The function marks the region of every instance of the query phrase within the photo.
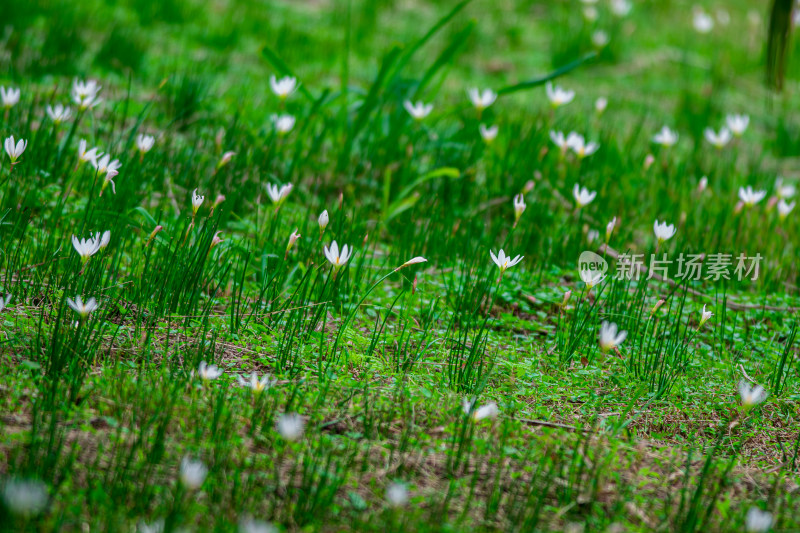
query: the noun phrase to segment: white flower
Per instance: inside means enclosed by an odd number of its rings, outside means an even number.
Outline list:
[[[203,202],[205,197],[197,194],[197,188],[193,191],[191,200],[192,206],[193,217],[195,216],[201,206]]]
[[[738,194],[740,200],[747,206],[753,206],[761,201],[766,195],[766,190],[760,190],[754,191],[752,187],[748,186],[746,187],[740,187]]]
[[[602,271],[596,270],[587,269],[580,269],[579,272],[581,279],[586,285],[588,290],[590,290],[594,287],[600,284],[607,277]]]
[[[14,106],[19,102],[21,94],[21,90],[18,88],[14,88],[10,87],[7,89],[4,87],[0,87],[0,99],[4,108],[9,109]]]
[[[696,31],[702,34],[708,33],[713,29],[714,23],[713,19],[710,15],[705,12],[701,10],[696,10],[693,15],[693,25]]]
[[[608,99],[604,97],[600,97],[596,99],[595,104],[595,109],[598,114],[600,114],[604,112],[607,107],[608,103]]]
[[[603,30],[597,30],[592,33],[591,39],[594,46],[598,48],[602,48],[606,46],[610,42],[610,38],[607,32]]]
[[[698,324],[698,329],[704,325],[713,315],[714,314],[710,311],[706,311],[706,305],[704,305],[702,310],[701,313],[701,317],[699,325]]]
[[[82,139],[79,142],[78,155],[79,159],[79,163],[92,162],[93,166],[97,166],[97,158],[102,156],[102,152],[99,152],[97,147],[92,148],[87,151],[87,147],[88,145],[86,140]]]
[[[27,140],[19,139],[15,144],[15,140],[13,135],[5,139],[4,144],[4,148],[10,159],[13,166],[17,161],[17,160],[25,150],[27,146]]]
[[[205,361],[201,361],[198,368],[198,373],[202,379],[207,381],[214,380],[221,376],[225,372],[217,366],[213,364],[209,365]]]
[[[207,477],[208,471],[207,467],[202,461],[191,459],[185,455],[180,464],[180,481],[185,487],[191,490],[195,490],[200,488]]]
[[[47,505],[49,497],[46,485],[40,481],[28,479],[12,479],[5,480],[2,487],[2,499],[6,507],[15,515],[28,517],[37,515],[43,511]]]
[[[495,125],[488,127],[483,124],[479,124],[479,131],[482,138],[486,143],[490,143],[495,140],[497,136],[499,131],[499,126]]]
[[[773,518],[771,513],[761,510],[757,507],[751,507],[748,511],[746,517],[746,530],[750,533],[763,533],[769,530],[772,524]]]
[[[111,160],[110,154],[105,154],[102,158],[97,158],[93,161],[93,165],[98,173],[108,173],[113,171],[116,172],[121,167],[121,163],[117,159]]]
[[[596,152],[599,148],[599,144],[595,142],[586,143],[584,137],[572,131],[567,138],[566,143],[572,149],[579,159],[589,156]]]
[[[71,115],[71,111],[69,107],[66,107],[61,104],[56,104],[55,107],[49,105],[45,108],[48,115],[55,124],[60,124],[60,123],[69,119]]]
[[[615,227],[617,219],[616,217],[612,217],[614,218],[607,224],[605,238],[606,242],[608,242],[613,231]]]
[[[335,270],[338,270],[347,263],[352,254],[352,249],[349,249],[347,243],[341,248],[341,254],[335,239],[331,244],[330,249],[326,244],[324,247],[324,255],[333,266]]]
[[[85,318],[92,312],[98,308],[98,305],[94,297],[90,298],[85,302],[83,302],[80,296],[76,296],[75,300],[68,298],[66,300],[69,307],[79,314],[81,318]]]
[[[599,13],[596,7],[592,5],[584,7],[582,12],[584,17],[587,21],[593,22],[593,21],[597,20]]]
[[[653,142],[665,147],[674,146],[677,142],[679,137],[677,133],[673,131],[667,126],[663,126],[661,130],[653,137]]]
[[[495,418],[499,413],[499,408],[495,402],[490,402],[477,408],[474,408],[475,400],[463,399],[462,406],[464,412],[467,416],[471,416],[474,421],[477,422],[484,419],[491,418]]]
[[[241,519],[238,525],[238,529],[239,533],[278,533],[279,531],[275,526],[268,522],[257,520],[249,517]]]
[[[473,412],[473,417],[476,422],[484,419],[495,418],[499,414],[499,410],[497,405],[494,401],[489,403],[481,406]]]
[[[81,82],[76,79],[73,84],[72,93],[73,102],[79,106],[81,110],[93,107],[100,103],[101,100],[97,96],[101,88],[95,80],[89,80],[85,82]]]
[[[587,233],[587,241],[590,245],[592,243],[599,238],[599,230],[595,229],[589,229]]]
[[[475,398],[471,399],[464,398],[462,401],[462,409],[465,415],[470,415],[472,411],[473,407],[475,403]]]
[[[323,210],[323,212],[319,215],[318,220],[318,224],[321,232],[324,232],[329,222],[329,215],[327,211],[328,210]]]
[[[287,76],[280,79],[276,79],[275,75],[271,75],[269,80],[272,91],[281,99],[285,99],[289,96],[296,90],[298,86],[296,78]]]
[[[726,122],[727,126],[733,134],[738,137],[742,135],[748,127],[749,123],[749,116],[744,114],[731,114],[726,116]]]
[[[267,192],[272,202],[279,206],[284,202],[290,193],[293,187],[292,184],[288,183],[279,187],[279,186],[271,184],[267,184]]]
[[[99,250],[101,250],[105,249],[108,245],[110,241],[110,237],[111,235],[109,230],[106,230],[102,235],[99,245]]]
[[[241,385],[251,388],[254,394],[258,394],[273,387],[277,383],[277,379],[272,378],[271,374],[266,374],[261,378],[259,379],[257,372],[253,372],[248,380],[238,375],[238,380]]]
[[[573,100],[575,95],[575,90],[565,90],[558,86],[553,86],[552,82],[547,82],[546,87],[546,93],[548,98],[553,106],[554,107],[558,107],[567,104]]]
[[[766,398],[767,394],[763,386],[759,385],[751,387],[744,379],[738,382],[738,389],[741,399],[743,407],[749,408],[763,402]]]
[[[155,138],[153,136],[144,134],[139,134],[136,139],[136,147],[143,155],[149,151],[153,148],[155,142]]]
[[[149,524],[143,521],[139,522],[137,527],[138,533],[163,533],[165,527],[165,523],[164,519],[159,519]]]
[[[492,250],[490,250],[490,255],[494,263],[499,267],[501,275],[509,268],[519,263],[523,258],[523,256],[518,255],[512,259],[511,257],[506,255],[503,249],[500,249],[496,256]]]
[[[486,89],[482,91],[476,88],[470,88],[467,92],[469,98],[476,109],[480,111],[489,107],[496,101],[497,95],[495,92],[490,89]]]
[[[84,264],[89,258],[100,250],[103,238],[99,233],[97,236],[93,236],[87,239],[83,239],[79,240],[76,236],[72,235],[72,243],[74,248],[81,258]]]
[[[657,239],[659,243],[666,241],[673,237],[676,233],[676,229],[674,225],[669,225],[664,221],[660,223],[656,218],[654,225],[654,232]]]
[[[101,187],[100,196],[101,196],[107,185],[110,183],[112,187],[112,191],[115,195],[115,183],[112,179],[119,174],[116,170],[108,170],[105,175],[103,183]]]
[[[523,194],[518,194],[513,198],[513,203],[515,215],[515,223],[519,220],[526,208],[526,204],[525,203]]]
[[[616,324],[603,321],[599,333],[599,343],[602,351],[606,352],[616,347],[622,343],[627,336],[627,331],[618,331],[618,328]]]
[[[568,140],[572,133],[565,138],[565,135],[560,131],[550,130],[549,134],[551,141],[555,144],[561,149],[562,153],[565,153],[570,146]]]
[[[708,179],[705,175],[699,180],[698,185],[698,193],[702,193],[707,189],[708,185]]]
[[[624,17],[628,15],[632,8],[632,3],[628,0],[611,0],[611,4],[610,8],[613,14],[620,17]]]
[[[386,499],[390,506],[397,508],[405,506],[408,502],[408,491],[407,487],[404,483],[392,482],[387,486],[386,493]]]
[[[0,312],[2,312],[10,303],[12,299],[12,294],[8,294],[4,297],[0,297]]]
[[[99,175],[105,173],[104,180],[101,189],[101,195],[110,182],[112,186],[112,192],[115,192],[115,185],[113,178],[119,173],[118,170],[121,166],[121,164],[117,159],[111,160],[110,154],[107,154],[101,157],[95,157],[91,162]]]
[[[776,194],[779,198],[787,199],[793,197],[796,193],[796,187],[792,184],[784,184],[782,177],[778,177],[775,184]]]
[[[704,135],[707,141],[718,149],[722,148],[729,143],[732,137],[731,131],[726,127],[720,129],[719,133],[716,133],[712,128],[706,128],[704,131]]]
[[[291,131],[295,124],[296,120],[294,116],[284,114],[282,115],[272,115],[271,119],[279,135],[284,135]]]
[[[795,208],[795,202],[788,203],[782,198],[778,201],[777,208],[779,213],[779,217],[782,219],[786,218],[790,212]]]
[[[286,440],[291,441],[295,441],[302,437],[303,433],[304,433],[305,423],[302,417],[297,414],[281,414],[276,423],[276,427],[279,434]]]
[[[403,104],[404,107],[413,118],[418,121],[423,119],[429,115],[432,112],[433,106],[432,104],[426,104],[421,101],[417,101],[416,103],[412,103],[410,100],[405,100]]]
[[[596,191],[590,191],[585,187],[581,188],[576,182],[573,189],[573,196],[578,206],[579,207],[583,207],[589,204],[595,199],[596,195]]]

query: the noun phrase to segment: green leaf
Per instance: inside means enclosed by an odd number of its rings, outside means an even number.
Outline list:
[[[143,207],[139,206],[133,209],[132,212],[140,214],[151,227],[155,227],[157,224],[157,222]]]
[[[387,210],[384,220],[385,224],[403,212],[414,206],[419,199],[419,194],[416,194],[408,198],[402,198],[392,203]]]
[[[396,60],[400,53],[400,48],[395,46],[390,51],[383,59],[379,72],[376,78],[373,82],[355,120],[351,135],[354,139],[366,123],[368,117],[372,110],[376,108],[379,102],[379,94],[387,75],[389,69]]]
[[[401,199],[405,197],[413,191],[417,187],[423,183],[441,177],[449,177],[455,179],[462,175],[458,169],[451,167],[441,167],[443,168],[436,169],[425,174],[409,185],[399,193],[398,198]]]
[[[409,62],[415,53],[423,46],[442,28],[448,23],[462,10],[472,1],[470,0],[464,0],[458,4],[448,13],[437,21],[426,34],[411,45],[402,55],[398,61],[390,79],[393,82],[399,74]]]
[[[575,69],[592,60],[597,56],[597,52],[591,52],[578,59],[544,76],[501,88],[498,92],[499,96],[533,88],[540,86]]]
[[[470,21],[469,24],[455,35],[449,44],[440,54],[431,66],[428,68],[414,93],[413,99],[417,99],[420,94],[439,70],[444,66],[452,64],[454,57],[464,45],[471,34],[475,26],[475,21]]]
[[[395,62],[400,53],[400,48],[395,46],[383,58],[379,72],[372,84],[366,97],[360,108],[349,134],[345,145],[340,155],[338,165],[340,170],[344,168],[349,158],[354,140],[366,124],[369,116],[374,109],[378,107],[380,100],[379,96],[385,80],[390,68]]]
[[[24,360],[21,362],[21,366],[32,370],[37,370],[41,368],[40,364],[36,362],[28,360]]]
[[[384,211],[384,217],[383,222],[386,223],[405,211],[414,206],[420,197],[420,193],[415,193],[415,189],[425,182],[441,177],[458,178],[461,174],[459,170],[451,167],[443,167],[429,172],[425,174],[413,182],[401,191],[396,198]]]

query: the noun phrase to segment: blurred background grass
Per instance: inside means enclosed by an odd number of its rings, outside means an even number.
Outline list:
[[[143,84],[155,84],[167,76],[185,72],[208,80],[218,98],[214,104],[256,111],[265,94],[271,69],[260,55],[264,44],[277,51],[307,85],[338,85],[346,54],[353,84],[373,78],[381,58],[393,44],[409,42],[456,5],[455,1],[322,0],[283,2],[272,1],[120,0],[88,0],[84,2],[35,0],[27,3],[16,2],[5,5],[0,71],[5,79],[14,80],[63,75],[113,77],[122,85],[130,74]],[[746,92],[759,91],[762,83],[768,6],[739,0],[731,2],[634,2],[629,16],[617,17],[605,0],[592,5],[574,1],[541,2],[476,0],[425,48],[432,57],[472,20],[478,21],[450,69],[444,91],[460,92],[466,84],[498,86],[521,81],[555,68],[594,48],[591,34],[600,29],[611,38],[594,67],[574,75],[575,83],[587,84],[629,104],[665,103],[664,96],[673,98],[693,82],[706,83],[700,94],[730,90]],[[700,6],[715,19],[715,26],[708,35],[692,31],[693,10]],[[790,92],[800,66],[794,53],[788,71]],[[596,11],[597,20],[589,21],[583,13],[587,5]],[[752,106],[748,98],[740,95],[733,100],[741,106]]]

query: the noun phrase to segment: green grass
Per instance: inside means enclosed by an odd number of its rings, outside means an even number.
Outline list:
[[[261,531],[251,519],[286,530],[742,531],[752,507],[771,512],[773,531],[798,531],[799,421],[797,211],[778,217],[776,177],[796,184],[798,63],[790,59],[784,95],[763,88],[766,14],[738,1],[727,6],[728,25],[716,5],[703,5],[717,21],[708,35],[692,29],[692,3],[637,3],[620,18],[601,0],[596,21],[587,20],[578,2],[267,2],[93,2],[10,6],[0,47],[0,85],[22,88],[21,101],[3,113],[0,135],[29,141],[15,166],[5,157],[0,172],[0,296],[13,295],[0,317],[0,531],[146,531],[161,524],[166,531]],[[730,254],[732,274],[739,253],[763,257],[757,280],[605,279],[590,289],[578,274],[579,255],[594,250],[616,268],[620,254],[707,254]],[[706,126],[718,130],[730,112],[750,115],[748,131],[718,151],[703,139]],[[90,163],[77,163],[79,139],[122,163],[112,189]],[[549,131],[578,132],[601,147],[583,160],[554,146]],[[80,112],[69,95],[74,79],[99,79],[102,104]],[[83,262],[70,241],[110,232],[109,244]],[[269,76],[296,75],[302,85],[284,102],[270,91]],[[573,102],[553,109],[543,86],[549,79],[577,93]],[[597,337],[605,320],[628,332],[620,345],[603,351]],[[736,389],[740,381],[765,386],[767,400],[747,408]],[[478,112],[465,95],[468,87],[494,88],[498,101]],[[344,267],[333,269],[322,250],[334,240],[354,250]],[[402,106],[405,99],[434,103],[432,114],[415,122]],[[500,249],[525,259],[501,274],[489,256]],[[676,146],[659,148],[651,138],[665,124],[680,133]],[[259,394],[239,382],[253,372],[277,380]],[[44,109],[58,103],[72,106],[72,118],[56,126]],[[180,470],[184,458],[201,460],[208,474],[194,481]],[[676,225],[676,236],[659,244],[653,233],[654,219]],[[736,205],[744,185],[767,192],[753,207]],[[68,305],[77,295],[100,306],[82,318]],[[300,415],[304,430],[298,439],[282,430],[288,415]],[[598,195],[579,209],[571,192],[577,183]],[[271,117],[279,113],[297,118],[291,132],[279,133]],[[282,203],[273,204],[266,185],[293,184]],[[152,151],[137,152],[136,137],[144,133],[156,137]],[[202,380],[200,362],[220,366],[222,376]],[[498,125],[497,139],[484,143],[479,125]],[[527,207],[516,222],[512,198],[521,193]],[[597,29],[611,37],[602,49],[591,43]],[[25,514],[15,495],[36,499]],[[660,274],[678,279],[677,262]],[[323,230],[317,220],[324,209],[331,220]],[[604,113],[594,109],[599,97],[609,99]],[[606,224],[616,216],[616,224],[606,243]],[[205,198],[193,212],[193,191]]]

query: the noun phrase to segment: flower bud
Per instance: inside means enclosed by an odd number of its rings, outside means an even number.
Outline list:
[[[217,169],[219,169],[228,164],[234,155],[236,155],[236,152],[230,151],[226,151],[222,156],[220,160],[217,165]]]
[[[525,203],[523,194],[519,194],[514,197],[513,203],[515,215],[515,224],[519,220],[526,208],[526,204]]]
[[[567,290],[564,295],[564,297],[561,303],[561,307],[566,307],[567,304],[570,299],[572,290]]]
[[[212,241],[209,249],[212,249],[223,241],[223,240],[219,235],[223,232],[221,231],[217,231],[212,239]]]
[[[658,300],[651,310],[650,314],[651,318],[665,302],[663,298]]]
[[[151,233],[145,245],[145,246],[149,246],[150,244],[158,233],[164,229],[162,225],[157,225]]]
[[[287,253],[293,247],[295,243],[301,236],[297,231],[297,229],[295,229],[290,236],[289,239],[286,250]]]
[[[612,233],[615,228],[617,218],[615,217],[607,224],[606,229],[605,239],[607,243],[608,242]]]

